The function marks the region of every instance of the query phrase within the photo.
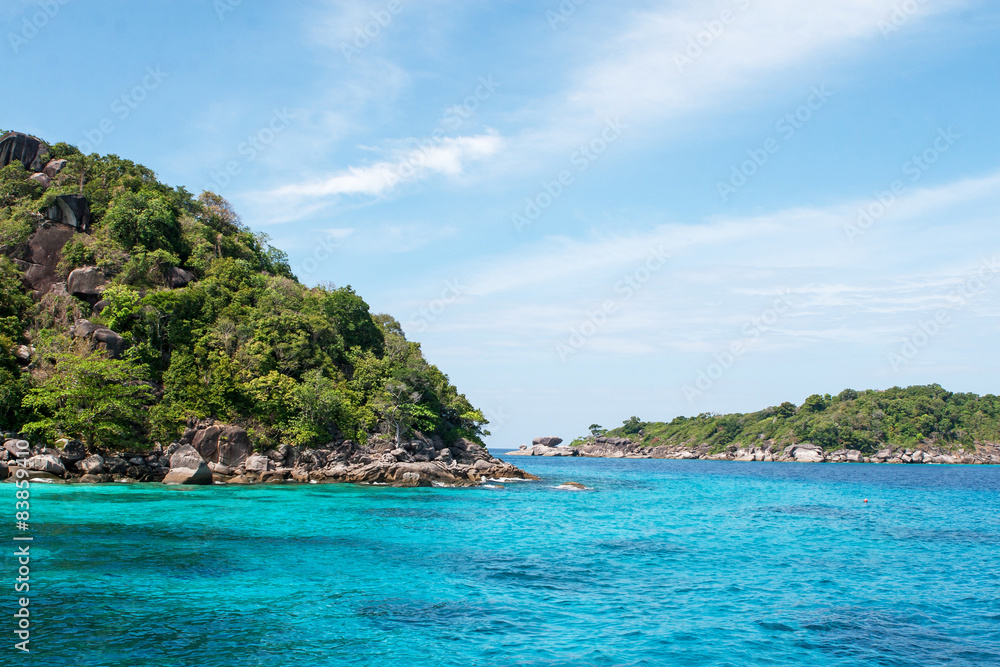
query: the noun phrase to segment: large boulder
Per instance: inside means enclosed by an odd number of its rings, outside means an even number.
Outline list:
[[[73,270],[69,275],[66,282],[66,289],[70,294],[79,298],[87,299],[93,297],[97,297],[102,294],[107,283],[107,280],[101,269],[95,266],[83,267]]]
[[[44,211],[45,217],[49,220],[61,223],[78,231],[84,232],[88,231],[91,218],[91,212],[89,202],[83,195],[61,195],[55,198],[55,202]]]
[[[99,475],[105,473],[104,459],[100,455],[94,454],[76,463],[76,468],[82,473],[86,475]]]
[[[82,442],[74,439],[75,440],[66,440],[62,445],[59,455],[60,458],[68,462],[74,462],[82,460],[87,456],[86,448]]]
[[[43,167],[43,173],[51,179],[53,179],[60,173],[67,163],[67,160],[63,159],[52,159]]]
[[[19,439],[9,439],[4,442],[4,447],[8,453],[10,459],[27,458],[30,454],[30,446],[28,441]]]
[[[34,456],[24,460],[20,465],[29,470],[35,470],[51,474],[62,478],[66,473],[66,469],[57,457],[49,454]]]
[[[90,340],[96,348],[103,346],[111,358],[119,358],[128,346],[119,334],[107,328],[96,324],[87,319],[81,318],[76,321],[70,332],[71,336]]]
[[[254,472],[263,473],[274,469],[273,462],[268,458],[260,454],[253,454],[245,460],[245,469],[249,472]]]
[[[66,243],[76,232],[71,228],[45,221],[29,240],[28,247],[23,259],[15,259],[15,263],[25,272],[25,279],[34,290],[38,291],[40,296],[48,293],[60,278],[58,267],[61,257],[62,248]]]
[[[195,430],[185,434],[193,447],[197,450],[206,461],[218,463],[230,467],[238,467],[244,463],[249,455],[253,452],[253,447],[245,430],[237,426],[225,425],[214,425]]]
[[[805,447],[800,446],[795,448],[792,453],[794,459],[798,462],[820,462],[824,460],[824,456],[821,448]]]
[[[202,457],[195,448],[189,445],[183,445],[170,456],[170,470],[161,482],[165,484],[180,484],[203,485],[211,484],[213,480],[212,472]]]
[[[179,288],[184,286],[196,279],[194,274],[178,267],[171,267],[165,271],[165,277],[167,285],[172,288]]]
[[[537,437],[533,439],[533,445],[539,445],[547,447],[555,447],[563,442],[562,438],[548,436],[550,437]]]
[[[51,186],[51,181],[50,177],[45,174],[41,172],[39,172],[32,175],[30,179],[34,181],[40,185],[44,188],[47,188]]]
[[[38,138],[18,132],[9,132],[0,137],[0,168],[5,167],[15,161],[20,161],[25,169],[35,172],[40,171],[46,163],[44,159],[48,152],[48,146]]]

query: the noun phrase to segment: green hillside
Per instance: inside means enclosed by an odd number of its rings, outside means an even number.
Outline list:
[[[1000,442],[1000,397],[990,394],[983,396],[970,393],[952,393],[937,385],[864,391],[845,390],[836,395],[812,395],[800,406],[787,402],[755,412],[722,415],[705,413],[694,417],[678,417],[669,422],[644,422],[636,417],[629,418],[622,426],[606,432],[595,424],[592,428],[592,435],[627,437],[646,446],[708,444],[714,453],[732,445],[754,445],[762,441],[773,441],[782,445],[811,442],[829,450],[856,449],[869,453],[888,445],[905,447],[921,443],[947,447],[973,448],[977,442]],[[574,444],[582,443],[587,438],[579,438]]]
[[[419,345],[406,340],[398,322],[388,315],[374,315],[351,287],[306,287],[294,278],[284,253],[270,246],[266,235],[253,233],[224,199],[208,191],[198,196],[159,182],[152,170],[114,155],[84,155],[66,143],[40,147],[34,164],[22,134],[3,137],[0,176],[0,428],[49,442],[62,435],[100,446],[133,446],[174,440],[189,422],[208,417],[243,426],[261,449],[278,444],[316,445],[343,438],[365,442],[372,433],[404,438],[414,430],[449,442],[463,436],[477,441],[487,422],[437,367],[424,360]],[[89,206],[89,221],[85,213],[69,214],[71,207]]]

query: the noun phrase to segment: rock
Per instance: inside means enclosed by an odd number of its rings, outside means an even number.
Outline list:
[[[925,452],[921,450],[917,450],[910,456],[911,462],[916,463],[923,463],[925,456]]]
[[[61,259],[61,251],[66,242],[77,233],[71,228],[46,222],[42,224],[29,240],[28,247],[23,260],[15,259],[15,263],[25,272],[25,279],[33,289],[43,295],[49,293],[52,288],[58,281],[60,274],[58,266]]]
[[[84,232],[88,231],[91,218],[91,212],[89,202],[83,195],[59,195],[51,206],[45,209],[44,213],[47,219],[64,225],[77,231]]]
[[[585,490],[588,488],[586,486],[580,483],[576,482],[564,482],[555,488],[561,489],[574,490]]]
[[[81,483],[109,483],[113,481],[112,475],[102,474],[83,474],[77,481]]]
[[[25,169],[36,172],[41,170],[46,163],[44,159],[48,152],[48,146],[38,138],[18,132],[9,132],[0,137],[0,168],[5,167],[15,161],[20,161]]]
[[[553,437],[537,437],[532,440],[533,445],[539,445],[547,447],[555,447],[562,443],[564,439],[557,437]]]
[[[212,472],[219,475],[227,476],[231,476],[234,472],[234,468],[215,462],[209,462],[207,464]]]
[[[285,455],[277,450],[272,449],[265,452],[264,451],[264,455],[272,461],[276,463],[281,463],[284,461]]]
[[[820,449],[797,447],[792,452],[794,459],[798,462],[822,462],[824,459],[824,455]]]
[[[63,159],[53,159],[48,162],[41,171],[51,179],[56,177],[60,173],[67,163],[67,160]]]
[[[99,296],[104,290],[107,280],[102,271],[96,266],[78,268],[70,272],[66,283],[68,292],[74,296],[85,299]]]
[[[82,318],[77,320],[69,332],[71,336],[88,339],[92,342],[95,348],[104,349],[112,359],[119,358],[128,346],[120,335],[106,327],[97,325],[86,319]]]
[[[74,439],[75,440],[66,440],[59,453],[60,458],[68,462],[76,462],[82,460],[87,457],[87,452],[86,448],[82,442]]]
[[[859,450],[848,450],[846,453],[846,460],[849,462],[862,462],[864,458],[862,454]]]
[[[51,180],[49,176],[41,172],[39,172],[32,175],[30,179],[40,184],[43,188],[47,188],[51,186]]]
[[[180,288],[185,286],[196,279],[194,274],[178,267],[171,267],[165,271],[165,280],[167,285],[171,288]]]
[[[76,463],[76,468],[86,475],[100,475],[105,472],[104,459],[100,455],[94,454]]]
[[[268,471],[274,468],[272,461],[263,455],[255,453],[246,458],[245,465],[245,469],[249,472],[257,472],[259,473]]]
[[[244,464],[252,452],[253,448],[246,431],[240,427],[228,425],[214,425],[185,433],[186,438],[198,451],[206,461],[217,463],[234,468]]]
[[[30,456],[30,445],[27,440],[15,439],[10,439],[4,442],[4,447],[11,459],[26,458]]]
[[[191,484],[204,485],[212,483],[212,472],[196,449],[188,444],[177,449],[170,457],[170,470],[162,480],[163,484]]]
[[[63,478],[66,474],[66,469],[56,456],[48,454],[34,456],[24,460],[20,465],[29,470],[34,470],[48,473]]]

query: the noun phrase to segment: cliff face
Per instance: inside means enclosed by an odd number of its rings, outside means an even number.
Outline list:
[[[243,430],[255,450],[294,447],[296,451],[330,449],[383,436],[399,444],[427,439],[448,449],[457,442],[479,443],[487,421],[405,335],[393,317],[370,314],[367,303],[348,286],[307,288],[296,280],[283,253],[269,245],[267,237],[249,230],[225,199],[207,191],[198,197],[159,182],[151,170],[115,156],[83,155],[72,146],[9,132],[0,141],[0,428],[43,446],[61,437],[81,441],[88,451],[142,451],[158,440],[165,448],[202,420],[215,419]]]

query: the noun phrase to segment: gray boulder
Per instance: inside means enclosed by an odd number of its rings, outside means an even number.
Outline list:
[[[275,469],[272,461],[263,455],[255,453],[246,458],[245,465],[245,469],[249,472],[256,472],[260,473],[269,471]]]
[[[86,448],[82,442],[78,440],[69,440],[62,443],[62,447],[59,453],[60,458],[68,462],[74,462],[82,460],[87,456]]]
[[[76,269],[70,272],[66,283],[68,292],[72,295],[82,298],[98,296],[102,293],[108,281],[99,267],[91,266]]]
[[[9,454],[11,459],[26,458],[30,456],[30,445],[27,440],[14,439],[10,439],[4,442],[4,447]]]
[[[45,162],[44,158],[48,153],[48,146],[38,138],[18,132],[9,132],[0,137],[0,168],[5,167],[15,161],[20,161],[25,169],[36,172],[41,170]]]
[[[62,477],[66,475],[66,469],[56,456],[48,454],[45,454],[31,457],[23,461],[21,465],[26,469],[39,471]]]
[[[63,159],[53,159],[48,162],[43,169],[43,173],[50,178],[55,178],[67,164],[67,160]]]
[[[177,449],[170,457],[170,470],[162,480],[163,484],[177,484],[204,485],[212,483],[212,471],[195,448],[189,445],[184,445]]]
[[[47,219],[65,225],[70,228],[83,232],[88,231],[91,218],[91,212],[89,202],[83,195],[59,195],[51,206],[45,209],[44,213]]]
[[[32,175],[30,179],[40,184],[43,188],[47,188],[51,186],[51,178],[41,171]]]
[[[25,280],[41,295],[47,294],[60,279],[59,264],[61,258],[61,251],[66,242],[75,235],[75,231],[71,228],[49,222],[43,222],[29,240],[27,252],[23,255],[23,259],[15,259],[15,264],[25,272]]]
[[[86,475],[100,475],[105,472],[104,459],[100,455],[94,454],[76,463],[77,470]]]
[[[75,321],[74,326],[70,328],[70,336],[88,339],[97,347],[103,346],[111,358],[118,358],[127,349],[127,344],[119,334],[107,328],[96,324],[86,319],[82,318]]]
[[[533,445],[539,445],[549,447],[555,447],[563,442],[562,438],[549,436],[551,437],[537,437],[533,439]]]
[[[230,467],[238,467],[244,463],[253,451],[253,447],[245,430],[237,426],[213,424],[209,426],[185,433],[185,437],[206,461],[218,463]]]
[[[821,450],[817,448],[796,447],[793,451],[793,456],[797,462],[820,462],[824,460],[824,456]]]
[[[848,450],[846,454],[846,458],[848,462],[863,462],[863,454],[858,450]]]
[[[178,267],[171,267],[165,271],[165,279],[168,286],[172,288],[178,288],[183,287],[193,281],[196,278],[194,274]]]

